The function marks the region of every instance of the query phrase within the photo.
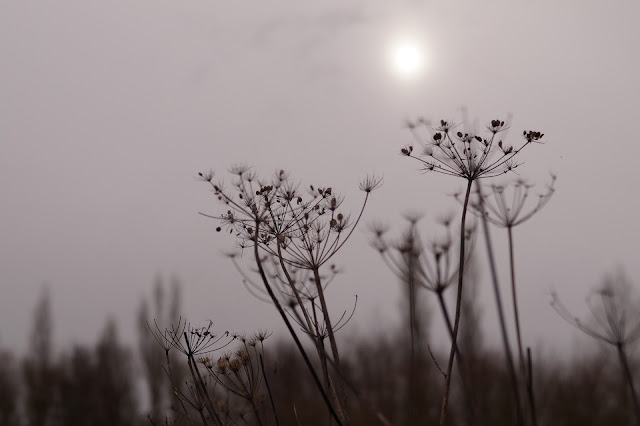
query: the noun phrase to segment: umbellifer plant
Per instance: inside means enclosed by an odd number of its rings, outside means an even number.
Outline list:
[[[440,426],[444,426],[449,395],[461,311],[464,270],[466,216],[473,182],[477,182],[477,192],[481,192],[478,180],[499,176],[515,170],[521,163],[516,162],[515,157],[528,145],[539,142],[544,135],[537,131],[523,131],[523,141],[517,147],[503,142],[498,136],[509,128],[503,120],[498,119],[490,121],[483,135],[470,131],[455,130],[460,125],[442,119],[433,129],[426,120],[420,119],[415,122],[409,122],[408,127],[412,133],[416,142],[422,146],[422,151],[415,151],[413,143],[401,148],[401,154],[418,161],[421,165],[421,170],[427,172],[436,172],[465,179],[466,186],[461,217],[460,231],[458,284],[451,349],[446,371],[445,387],[441,405]],[[512,378],[518,424],[522,425],[524,421],[520,405],[519,392],[498,290],[494,264],[490,260],[505,352]],[[485,237],[488,243],[488,231],[484,225]],[[490,246],[488,250],[491,256]]]

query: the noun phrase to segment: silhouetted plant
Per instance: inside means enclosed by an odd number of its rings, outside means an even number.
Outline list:
[[[492,120],[487,127],[488,137],[483,137],[472,132],[458,131],[452,135],[457,124],[442,120],[433,130],[423,118],[415,122],[409,122],[408,126],[416,141],[424,146],[422,152],[414,155],[414,145],[408,145],[401,149],[401,154],[419,161],[422,165],[422,170],[426,172],[431,171],[465,179],[467,183],[463,204],[460,230],[460,245],[458,285],[452,343],[446,373],[446,381],[442,404],[440,426],[444,425],[447,406],[458,331],[460,321],[464,271],[465,241],[464,234],[467,210],[472,184],[480,179],[498,176],[516,169],[520,164],[515,161],[514,157],[530,144],[539,141],[545,135],[536,131],[523,131],[524,140],[518,148],[508,145],[497,139],[497,135],[509,128],[502,120]],[[522,424],[517,386],[514,390],[519,424]],[[510,350],[506,342],[505,349],[508,361],[511,357]],[[506,339],[506,330],[502,323],[503,339]],[[420,134],[420,129],[426,130],[427,136]]]
[[[555,293],[552,294],[552,306],[563,319],[584,333],[597,340],[616,347],[623,376],[629,388],[637,424],[640,425],[640,405],[629,365],[627,352],[628,346],[640,338],[640,301],[632,299],[631,284],[623,273],[619,272],[615,275],[607,276],[600,288],[587,298],[587,304],[592,317],[587,321],[583,321],[571,314]]]
[[[199,358],[199,362],[204,366],[209,373],[211,378],[226,391],[248,403],[258,425],[263,426],[264,404],[263,386],[266,380],[263,361],[264,351],[264,340],[271,334],[264,332],[258,332],[248,339],[243,336],[238,337],[242,347],[231,354],[227,353],[220,357],[214,362],[212,358],[207,356]],[[274,417],[279,424],[275,408],[272,403]],[[272,395],[269,401],[273,402]],[[271,389],[266,385],[267,390]]]
[[[200,173],[200,177],[211,184],[214,193],[228,208],[227,212],[219,216],[204,215],[221,220],[225,228],[238,238],[238,244],[241,249],[253,247],[255,261],[266,291],[287,326],[303,357],[308,359],[288,319],[286,312],[274,290],[266,271],[263,254],[276,258],[293,294],[295,301],[304,318],[305,331],[312,336],[322,365],[326,391],[332,392],[332,382],[329,378],[326,356],[323,342],[325,334],[329,341],[334,364],[338,372],[335,389],[337,398],[336,405],[341,422],[349,423],[346,415],[347,397],[340,377],[342,373],[338,348],[334,334],[336,326],[332,323],[324,292],[320,268],[332,258],[351,236],[362,215],[370,193],[381,185],[381,178],[367,177],[359,186],[366,194],[362,207],[355,221],[351,223],[349,216],[339,212],[344,197],[335,195],[331,187],[309,187],[310,191],[304,194],[282,169],[269,181],[259,180],[253,170],[243,165],[231,168],[231,173],[236,176],[232,190],[227,190],[222,183],[214,183],[212,173]],[[316,304],[311,302],[314,320],[299,291],[299,285],[289,272],[291,268],[311,271],[322,321],[317,319]],[[306,362],[322,393],[326,395],[311,365]],[[328,409],[334,411],[327,398]],[[319,323],[323,325],[322,333],[318,328]]]
[[[525,371],[525,357],[522,342],[516,287],[513,233],[513,228],[527,221],[544,207],[554,193],[556,176],[552,174],[551,179],[544,193],[538,194],[536,201],[525,210],[529,196],[530,189],[534,187],[521,178],[509,185],[491,185],[491,192],[480,194],[485,210],[485,218],[494,225],[507,229],[508,238],[512,299],[519,357],[519,364],[521,371]],[[470,201],[471,211],[478,216],[482,210],[480,201],[477,197]],[[460,196],[456,194],[456,199],[461,202]]]
[[[464,376],[466,368],[462,359],[462,355],[454,338],[453,327],[444,297],[444,291],[456,281],[459,270],[458,263],[459,259],[455,257],[453,236],[451,230],[452,219],[447,215],[439,221],[445,230],[439,238],[435,238],[426,244],[422,241],[417,224],[420,218],[418,215],[406,215],[408,227],[397,242],[389,242],[385,235],[388,228],[380,225],[371,226],[374,236],[373,245],[378,251],[389,268],[397,277],[407,285],[409,300],[410,356],[410,368],[408,398],[409,414],[417,402],[412,400],[418,396],[415,390],[415,360],[416,346],[420,347],[420,340],[421,328],[418,323],[417,306],[417,289],[422,288],[434,293],[437,297],[441,312],[452,342],[456,351],[461,373]],[[465,240],[470,243],[474,234],[474,228],[468,227],[464,235]],[[464,377],[461,378],[465,389],[465,395],[470,405],[470,390]],[[472,244],[467,244],[465,249],[466,253],[463,261],[467,262],[472,251]]]

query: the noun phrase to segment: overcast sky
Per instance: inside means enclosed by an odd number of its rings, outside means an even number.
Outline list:
[[[434,218],[459,208],[447,195],[464,187],[460,179],[419,173],[416,163],[397,154],[412,138],[402,123],[414,117],[461,119],[461,106],[479,123],[512,116],[510,137],[516,142],[523,129],[544,131],[547,143],[523,150],[520,175],[543,185],[550,170],[558,175],[557,193],[544,210],[515,232],[525,341],[564,351],[576,333],[553,313],[547,301],[554,287],[571,308],[580,309],[587,294],[606,272],[621,264],[635,283],[640,283],[638,178],[640,93],[639,8],[635,2],[565,1],[397,1],[249,2],[141,0],[89,2],[83,0],[35,1],[0,1],[0,345],[25,348],[34,305],[44,285],[52,291],[56,338],[60,343],[93,340],[108,315],[117,316],[124,337],[132,341],[135,310],[158,276],[176,277],[183,283],[184,313],[195,322],[213,319],[221,329],[248,330],[281,327],[274,308],[252,298],[242,287],[238,275],[221,253],[234,245],[230,236],[215,233],[216,223],[197,214],[220,211],[206,185],[194,179],[198,171],[212,169],[223,178],[230,164],[247,163],[266,175],[282,167],[305,184],[328,185],[348,195],[346,204],[357,210],[363,194],[357,190],[359,180],[370,170],[385,175],[385,184],[373,197],[364,218],[397,224],[408,209],[425,212],[423,234],[429,234]],[[354,325],[343,333],[365,333],[397,322],[400,286],[377,258],[362,227],[335,260],[346,271],[330,288],[330,302],[337,311],[347,308],[354,294],[360,297]],[[424,67],[414,76],[401,76],[391,67],[390,50],[399,39],[415,40],[424,53]],[[483,301],[489,330],[494,330],[493,303],[485,281]],[[503,270],[507,267],[503,233],[493,230]]]

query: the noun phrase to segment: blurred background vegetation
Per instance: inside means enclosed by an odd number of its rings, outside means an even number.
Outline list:
[[[44,291],[34,310],[29,349],[22,357],[5,347],[0,349],[0,425],[94,425],[203,424],[195,408],[185,407],[176,396],[174,385],[188,395],[193,385],[188,375],[186,357],[176,351],[171,352],[173,384],[168,380],[164,350],[154,338],[148,325],[163,327],[180,320],[180,286],[176,283],[166,287],[158,280],[150,298],[141,302],[138,312],[138,343],[132,347],[125,344],[119,338],[115,320],[109,318],[93,344],[74,344],[57,351],[52,347],[54,328],[51,318],[51,295]],[[438,349],[418,351],[416,396],[407,395],[410,352],[406,350],[410,336],[406,324],[395,330],[376,324],[368,332],[345,338],[343,369],[357,392],[349,406],[352,425],[380,425],[376,412],[382,413],[392,424],[437,424],[443,383],[442,375],[434,360],[443,365],[447,353]],[[633,420],[631,402],[613,347],[595,342],[586,350],[581,350],[564,359],[535,353],[533,373],[538,421],[542,425],[631,425]],[[279,425],[326,425],[329,421],[328,412],[297,350],[286,336],[274,335],[264,341],[264,372],[271,391]],[[471,384],[479,413],[488,425],[512,425],[512,400],[508,377],[501,350],[486,345],[481,327],[482,308],[473,302],[473,283],[469,288],[465,318],[459,343],[468,360]],[[258,424],[243,402],[223,387],[216,386],[213,397],[227,410],[226,424]],[[446,422],[451,425],[465,424],[464,405],[460,383],[454,383],[450,414]],[[263,424],[277,424],[263,385],[260,403]],[[422,340],[430,342],[429,319],[437,313],[422,309]],[[241,337],[229,337],[229,347],[206,355],[214,360],[233,351]],[[637,372],[637,354],[630,350],[631,371]],[[410,400],[416,407],[406,407]],[[225,330],[216,330],[221,336]]]

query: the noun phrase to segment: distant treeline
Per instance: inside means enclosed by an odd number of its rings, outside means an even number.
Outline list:
[[[282,339],[262,332],[252,336],[214,335],[221,331],[203,327],[191,327],[178,317],[179,291],[176,285],[170,297],[165,297],[162,285],[157,284],[151,303],[143,302],[139,312],[139,345],[128,347],[119,341],[115,323],[109,320],[94,345],[75,345],[55,354],[52,348],[51,306],[48,294],[44,295],[36,307],[29,350],[23,358],[18,358],[5,347],[0,352],[0,425],[47,425],[51,426],[98,425],[199,425],[204,424],[329,425],[330,414],[296,348]],[[350,400],[348,408],[352,425],[398,424],[437,425],[443,384],[441,367],[446,360],[446,352],[432,351],[426,343],[418,350],[415,395],[408,395],[410,353],[407,349],[409,337],[405,327],[396,331],[377,325],[372,333],[353,338],[346,344],[342,362]],[[539,425],[578,426],[633,425],[630,398],[613,349],[595,344],[589,353],[575,353],[571,362],[554,359],[534,359],[532,366],[536,413]],[[466,358],[477,424],[511,426],[513,417],[509,379],[500,350],[484,346],[478,309],[468,306],[459,344]],[[461,383],[455,380],[447,425],[461,425],[476,421],[469,419]],[[171,341],[171,329],[181,337],[189,335],[190,343],[216,343],[194,354],[195,365],[190,364],[186,355]],[[201,398],[201,390],[191,368],[197,368],[207,389],[207,401]],[[420,341],[429,342],[428,321],[424,321]],[[255,387],[255,395],[243,395],[245,385]],[[167,352],[162,348],[165,336],[169,343]],[[637,359],[632,357],[633,372],[637,371]],[[207,350],[226,346],[212,353]]]

